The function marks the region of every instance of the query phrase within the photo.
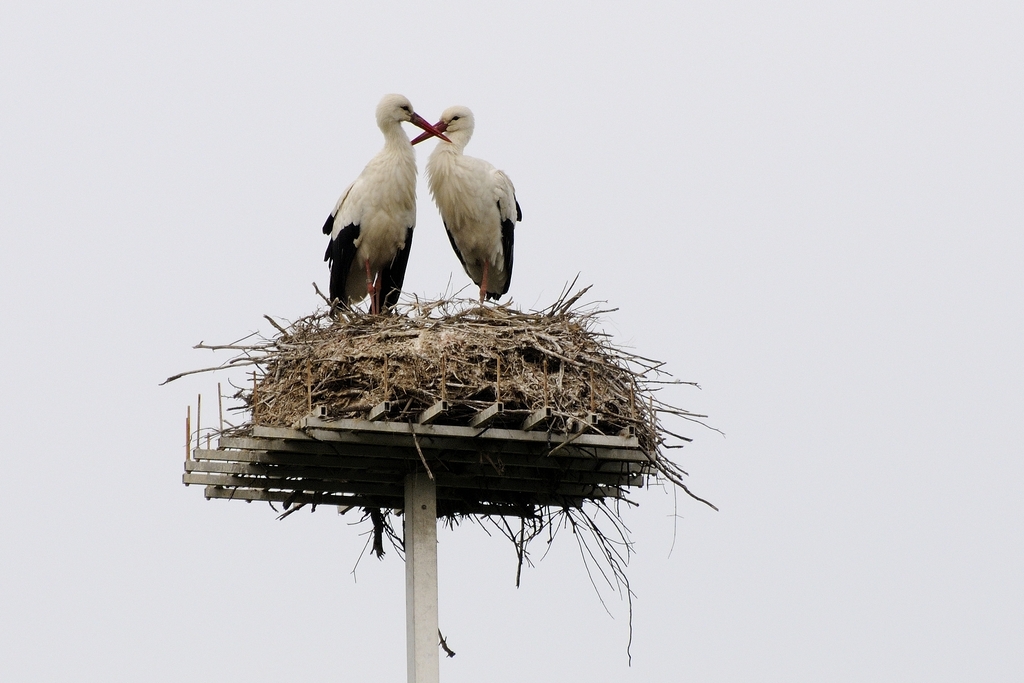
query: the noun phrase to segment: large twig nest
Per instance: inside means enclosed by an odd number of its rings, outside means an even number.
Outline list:
[[[660,401],[658,394],[665,384],[695,384],[676,380],[662,370],[663,364],[619,348],[599,329],[600,315],[610,311],[576,306],[587,287],[541,311],[524,312],[507,305],[481,305],[474,301],[457,299],[405,302],[389,315],[345,313],[336,318],[324,310],[284,326],[267,317],[280,334],[249,343],[198,347],[240,352],[238,356],[220,366],[174,375],[169,381],[187,374],[248,365],[256,367],[251,384],[235,393],[251,421],[230,431],[245,432],[254,424],[287,427],[309,414],[312,407],[322,407],[328,418],[360,418],[380,402],[389,401],[393,406],[389,421],[415,421],[424,410],[443,399],[450,408],[436,423],[465,424],[470,416],[500,400],[505,409],[493,425],[517,428],[528,414],[546,405],[553,413],[546,427],[550,432],[570,433],[584,430],[613,435],[631,428],[658,472],[693,496],[682,481],[685,474],[664,452],[692,439],[667,429],[662,419],[666,415],[701,424],[703,416]]]
[[[659,387],[672,380],[661,369],[663,364],[618,348],[597,328],[601,309],[573,307],[586,290],[561,299],[542,312],[523,312],[509,306],[482,306],[471,300],[448,300],[406,303],[393,315],[348,314],[337,320],[324,311],[280,327],[277,338],[239,348],[262,369],[253,387],[237,393],[257,424],[288,427],[309,413],[311,406],[323,406],[328,418],[357,418],[382,401],[392,401],[391,421],[415,421],[422,411],[444,398],[450,409],[437,423],[464,424],[469,416],[500,400],[505,408],[496,425],[516,427],[533,411],[548,405],[553,415],[546,428],[556,433],[585,430],[612,435],[632,427],[643,449],[658,461],[658,469],[678,484],[682,473],[661,453],[670,440],[690,440],[663,430],[658,415],[666,413],[694,421],[704,417],[666,404],[656,398]],[[596,424],[586,422],[588,414],[600,415]]]

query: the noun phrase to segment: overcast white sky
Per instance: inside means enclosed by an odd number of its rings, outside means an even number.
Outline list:
[[[0,16],[0,252],[2,387],[0,394],[0,679],[7,681],[401,681],[405,675],[403,566],[394,554],[350,573],[364,541],[346,518],[325,510],[277,521],[268,506],[212,501],[180,483],[184,408],[201,390],[212,403],[217,378],[200,377],[157,388],[167,375],[215,360],[190,346],[268,329],[263,313],[295,319],[318,305],[310,282],[328,282],[321,225],[340,193],[382,144],[372,113],[383,93],[402,92],[432,122],[449,104],[468,104],[478,119],[470,151],[511,175],[525,214],[518,235],[513,299],[524,307],[545,306],[578,271],[597,298],[619,308],[607,324],[616,337],[704,388],[675,390],[674,402],[703,413],[728,436],[691,428],[694,444],[677,454],[695,490],[720,505],[718,514],[681,497],[673,555],[672,496],[654,489],[627,518],[638,542],[630,573],[636,593],[632,668],[626,667],[626,606],[613,598],[605,615],[568,536],[514,589],[515,557],[508,545],[471,527],[440,534],[441,626],[458,656],[441,664],[444,681],[1011,681],[1024,669],[1024,459],[1021,452],[1024,217],[1024,5],[1018,2],[386,3],[225,3],[35,2],[6,2]],[[406,289],[429,297],[464,279],[421,178],[419,218]]]

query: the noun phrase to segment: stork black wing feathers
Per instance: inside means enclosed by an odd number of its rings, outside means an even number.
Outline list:
[[[502,247],[504,259],[504,270],[506,274],[505,284],[500,294],[496,293],[488,292],[486,296],[490,299],[497,299],[502,295],[507,294],[510,288],[512,276],[514,259],[514,234],[515,222],[510,219],[503,219],[501,223],[502,243]],[[516,201],[517,221],[521,220],[522,213],[517,200]]]
[[[347,299],[345,290],[348,277],[356,252],[355,240],[360,236],[360,226],[353,224],[344,227],[330,243],[327,249],[324,260],[328,261],[331,269],[330,290],[330,300],[339,301],[342,306],[347,306]],[[329,220],[333,224],[333,214]]]
[[[335,214],[333,213],[328,216],[322,229],[323,234],[328,235],[332,234],[335,218]]]
[[[487,292],[487,298],[497,300],[500,296],[508,293],[511,284],[514,255],[514,231],[515,223],[510,220],[503,220],[501,229],[502,235],[502,248],[504,260],[504,270],[506,275],[504,287],[500,293],[494,292]]]
[[[406,236],[405,247],[396,253],[390,264],[384,267],[379,275],[382,294],[380,310],[385,313],[398,302],[403,284],[409,257],[414,229],[408,226]]]
[[[444,224],[447,236],[454,251],[461,264],[468,275],[468,270],[466,270],[466,264],[463,256],[457,245],[457,244],[451,232],[448,228],[446,221]]]

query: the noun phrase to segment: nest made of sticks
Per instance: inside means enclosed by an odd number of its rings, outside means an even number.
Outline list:
[[[436,424],[463,424],[470,415],[500,400],[505,409],[494,425],[513,427],[543,405],[552,409],[549,431],[567,433],[588,429],[595,433],[616,434],[631,426],[643,450],[650,455],[658,471],[686,491],[682,471],[664,453],[692,439],[666,429],[661,417],[668,415],[703,424],[701,415],[665,403],[657,396],[665,384],[696,384],[672,379],[658,362],[617,347],[599,328],[600,316],[611,311],[577,305],[589,287],[569,296],[565,293],[543,311],[524,312],[507,305],[481,305],[474,301],[451,299],[404,302],[392,315],[368,315],[350,311],[334,318],[326,309],[283,326],[267,316],[279,333],[276,337],[223,345],[198,344],[197,348],[237,351],[239,355],[217,368],[255,365],[252,382],[237,389],[235,396],[251,421],[236,428],[243,432],[255,424],[287,427],[308,414],[313,406],[323,406],[329,419],[363,417],[369,409],[385,400],[396,406],[388,420],[413,422],[421,412],[442,399],[450,409]],[[586,422],[588,414],[601,416],[596,424]]]
[[[450,408],[440,423],[464,424],[466,416],[499,401],[505,406],[501,420],[512,425],[543,405],[552,408],[551,432],[576,432],[589,412],[603,415],[597,432],[614,433],[632,425],[646,451],[656,450],[658,439],[650,408],[637,388],[634,367],[641,360],[611,347],[604,335],[593,331],[593,317],[570,312],[524,313],[507,306],[483,307],[465,302],[440,301],[412,304],[403,314],[383,316],[355,315],[338,324],[323,314],[300,319],[267,348],[263,375],[256,384],[255,404],[251,390],[242,396],[260,424],[286,426],[308,413],[310,404],[325,406],[329,418],[358,417],[383,400],[398,406],[388,419],[405,422],[443,398]]]

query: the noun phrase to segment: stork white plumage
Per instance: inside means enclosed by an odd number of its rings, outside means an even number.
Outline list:
[[[323,227],[323,233],[332,236],[325,255],[331,269],[330,296],[333,305],[351,306],[370,295],[372,313],[384,312],[397,302],[403,284],[416,219],[415,198],[416,173],[415,152],[400,123],[409,122],[425,130],[427,136],[437,135],[446,140],[444,136],[415,112],[409,100],[401,95],[385,95],[376,109],[377,124],[385,138],[384,148],[371,160],[353,183],[344,191]]]
[[[514,187],[507,175],[486,161],[462,154],[474,131],[475,120],[471,111],[465,106],[453,106],[445,110],[435,128],[448,135],[450,141],[439,143],[429,157],[427,171],[429,188],[442,217],[450,242],[465,271],[480,288],[480,300],[497,299],[509,291],[512,274],[515,224],[522,220],[522,212],[515,195]],[[430,136],[425,134],[412,141],[414,145]]]

